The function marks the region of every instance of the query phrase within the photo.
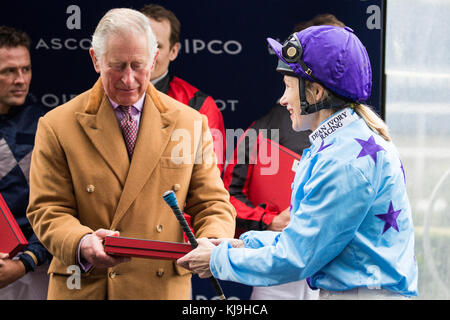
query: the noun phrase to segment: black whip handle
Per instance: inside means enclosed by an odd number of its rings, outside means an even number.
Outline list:
[[[163,194],[163,198],[170,207],[175,215],[181,226],[189,241],[191,245],[194,249],[199,245],[183,214],[181,210],[178,205],[177,199],[175,193],[171,190]],[[211,276],[209,279],[216,293],[222,301],[226,299],[222,289],[218,281],[215,277]]]

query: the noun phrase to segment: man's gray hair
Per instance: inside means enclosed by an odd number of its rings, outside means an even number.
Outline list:
[[[107,12],[100,21],[92,37],[92,45],[96,58],[100,61],[105,53],[106,43],[109,36],[115,34],[121,34],[125,32],[132,32],[136,34],[141,34],[146,37],[149,51],[150,62],[153,62],[155,56],[157,51],[157,40],[150,26],[148,18],[143,14],[136,10],[125,8],[115,8],[117,9],[112,9]]]

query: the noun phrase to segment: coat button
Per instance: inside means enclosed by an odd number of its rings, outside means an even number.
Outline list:
[[[160,224],[158,224],[156,228],[157,232],[160,233],[162,232],[163,228],[164,227]]]
[[[175,192],[179,191],[181,187],[180,184],[175,184],[172,189],[173,189],[174,193]]]
[[[95,190],[95,186],[93,185],[88,185],[87,188],[87,192],[89,193],[93,193]]]
[[[116,272],[113,271],[109,273],[109,277],[112,279],[114,279],[116,276],[117,275]]]
[[[163,277],[164,273],[164,269],[160,268],[156,273],[158,277]]]

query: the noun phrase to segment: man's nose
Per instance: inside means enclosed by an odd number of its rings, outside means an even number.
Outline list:
[[[123,83],[129,88],[133,85],[134,81],[134,72],[130,66],[128,66],[123,72],[122,79]]]
[[[25,84],[26,80],[25,82],[25,77],[24,72],[20,69],[19,69],[16,74],[16,76],[14,80],[14,84]]]

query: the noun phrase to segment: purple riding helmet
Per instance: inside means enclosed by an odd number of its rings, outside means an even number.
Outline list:
[[[274,39],[266,38],[269,44],[275,52],[279,59],[277,70],[281,73],[299,78],[300,97],[302,114],[309,114],[324,109],[343,107],[350,102],[364,102],[370,98],[372,83],[372,72],[369,57],[364,46],[354,33],[352,29],[348,27],[343,28],[334,26],[323,25],[310,27],[299,32],[292,34],[285,43],[281,44]],[[309,104],[306,100],[304,79],[321,84],[332,92],[330,98],[315,104]]]

